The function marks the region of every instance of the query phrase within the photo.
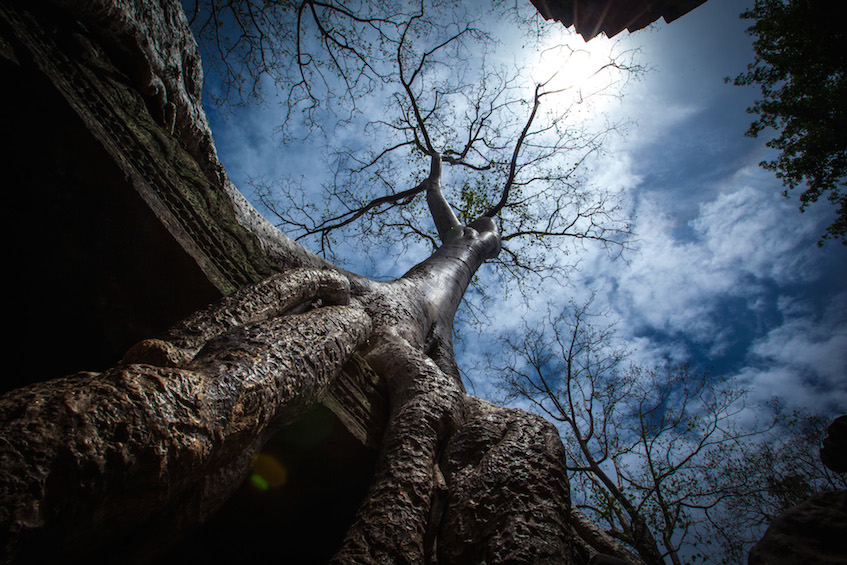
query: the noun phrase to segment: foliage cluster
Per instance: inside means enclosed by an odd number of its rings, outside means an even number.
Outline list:
[[[816,0],[756,0],[754,6],[741,14],[741,18],[753,21],[747,32],[754,37],[755,58],[746,71],[733,78],[734,85],[759,85],[762,97],[747,111],[758,116],[746,134],[756,138],[763,130],[774,129],[777,135],[766,144],[780,152],[775,159],[761,162],[763,167],[774,172],[786,188],[785,193],[802,185],[800,211],[824,197],[837,207],[836,219],[826,228],[819,245],[826,239],[837,239],[847,246],[847,195],[844,191],[847,177],[847,60],[843,55],[847,49],[847,32],[839,18],[833,16],[830,5]]]

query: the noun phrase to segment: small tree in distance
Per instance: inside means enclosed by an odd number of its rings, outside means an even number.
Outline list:
[[[785,511],[800,504],[815,493],[847,488],[847,476],[833,472],[821,462],[820,447],[831,419],[812,412],[800,412],[784,413],[778,404],[773,404],[776,424],[767,434],[745,443],[743,449],[724,454],[715,464],[716,472],[706,476],[706,481],[713,489],[724,493],[717,505],[705,509],[704,516],[710,527],[703,529],[709,534],[702,537],[702,546],[709,549],[715,563],[729,564],[744,562],[751,546],[760,539],[764,528]],[[735,491],[725,488],[728,484],[735,485]]]
[[[741,492],[748,479],[741,474],[724,474],[717,470],[751,438],[766,430],[740,427],[737,417],[746,410],[745,390],[729,380],[717,378],[705,372],[696,372],[682,364],[647,369],[626,364],[627,351],[615,347],[613,327],[597,324],[589,302],[582,306],[571,305],[549,318],[545,327],[528,327],[504,340],[505,356],[494,363],[501,367],[501,386],[507,396],[558,423],[568,456],[567,464],[577,507],[606,528],[610,534],[634,548],[645,563],[660,564],[667,558],[677,565],[702,554],[697,546],[700,530],[707,525],[702,512]]]

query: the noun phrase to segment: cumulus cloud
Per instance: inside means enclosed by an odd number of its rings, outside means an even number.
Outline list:
[[[591,263],[598,272],[583,275],[610,280],[609,287],[616,289],[613,301],[615,309],[638,326],[672,334],[685,334],[698,341],[713,341],[726,321],[721,314],[721,304],[728,299],[741,298],[752,313],[760,306],[762,295],[770,286],[807,282],[818,276],[822,257],[813,247],[818,227],[813,218],[801,215],[775,191],[773,186],[757,187],[749,179],[766,173],[743,170],[722,181],[719,189],[705,188],[703,193],[715,195],[700,202],[698,215],[686,223],[673,213],[672,193],[644,190],[638,198],[636,230],[638,247],[626,265]]]
[[[671,333],[687,333],[703,339],[714,331],[709,318],[712,297],[732,292],[736,287],[736,276],[710,267],[715,258],[708,248],[698,241],[680,241],[674,236],[678,223],[666,212],[658,195],[645,195],[637,207],[639,219],[635,228],[639,242],[637,250],[627,263],[606,265],[601,277],[610,281],[609,287],[616,290],[611,298],[612,306],[633,326]],[[602,265],[594,263],[602,269]]]
[[[804,408],[820,410],[827,412],[843,412],[847,404],[847,299],[847,292],[833,297],[822,307],[809,300],[799,300],[793,297],[782,298],[780,308],[785,318],[784,323],[774,328],[752,345],[750,353],[750,366],[742,372],[741,377],[752,388],[755,399],[764,400],[772,396],[780,397],[790,409]]]
[[[772,185],[763,190],[749,185],[742,185],[734,190],[720,194],[714,199],[701,205],[700,215],[692,224],[712,258],[711,268],[750,275],[755,278],[770,278],[781,284],[806,280],[811,276],[809,266],[814,257],[814,249],[809,247],[817,236],[818,226],[814,218],[799,215],[794,207],[785,200]],[[743,170],[741,177],[750,174]]]

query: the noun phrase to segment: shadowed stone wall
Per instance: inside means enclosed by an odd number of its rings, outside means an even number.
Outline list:
[[[262,254],[256,238],[237,224],[227,192],[208,179],[192,156],[152,118],[147,101],[113,65],[84,26],[39,14],[16,10],[12,5],[3,8],[0,61],[3,83],[14,87],[2,89],[2,129],[6,143],[2,158],[11,224],[13,269],[19,303],[13,322],[23,331],[13,333],[13,348],[20,353],[21,368],[4,377],[3,390],[85,369],[99,371],[115,363],[132,343],[161,332],[175,321],[231,291],[274,272],[274,267]]]

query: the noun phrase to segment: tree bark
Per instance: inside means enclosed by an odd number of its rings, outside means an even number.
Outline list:
[[[203,521],[223,503],[244,479],[252,459],[270,435],[312,403],[339,373],[343,364],[368,337],[371,327],[368,316],[353,306],[330,306],[288,316],[272,315],[295,307],[301,298],[347,299],[344,279],[331,272],[294,270],[244,290],[192,318],[189,332],[180,324],[169,334],[173,341],[151,340],[131,349],[126,362],[102,373],[83,373],[18,389],[0,397],[0,497],[3,501],[0,525],[8,534],[3,547],[7,556],[29,562],[92,552],[138,527],[156,529],[151,545],[130,548],[143,557],[171,539],[187,526]],[[302,292],[277,295],[294,284]]]
[[[496,233],[469,228],[396,282],[376,283],[326,270],[295,269],[245,289],[179,324],[160,339],[145,341],[130,350],[122,364],[101,374],[84,373],[16,390],[0,398],[2,428],[0,488],[4,501],[3,526],[9,533],[6,554],[21,561],[94,552],[133,529],[155,530],[155,546],[209,516],[244,480],[251,460],[268,436],[318,398],[356,349],[388,385],[390,413],[371,490],[335,561],[362,563],[407,562],[466,562],[467,555],[485,553],[487,562],[569,562],[568,494],[563,454],[555,428],[528,414],[496,408],[466,396],[455,369],[451,346],[452,317],[474,272],[497,245]],[[129,551],[140,558],[150,555],[156,547],[140,546]],[[484,499],[487,515],[476,516],[475,501]],[[492,431],[481,425],[493,419],[499,422]],[[476,468],[481,477],[470,481]]]

